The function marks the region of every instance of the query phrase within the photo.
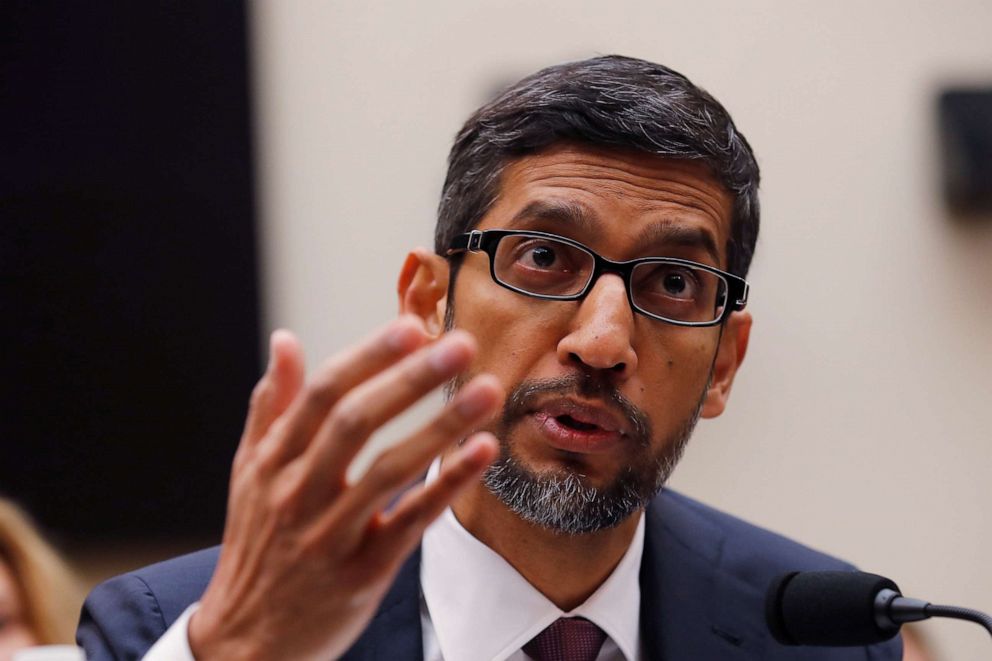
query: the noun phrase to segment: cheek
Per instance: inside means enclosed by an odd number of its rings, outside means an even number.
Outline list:
[[[715,336],[711,341],[699,340],[688,343],[681,354],[681,360],[674,359],[671,369],[676,370],[681,366],[689,380],[695,374],[698,385],[705,385],[708,379],[718,347]]]
[[[705,392],[717,347],[715,337],[690,337],[690,333],[698,335],[697,329],[672,329],[675,333],[661,336],[660,340],[649,347],[645,347],[639,352],[640,372],[639,395],[649,408],[653,410],[654,416],[682,418],[692,413]],[[676,333],[683,330],[689,331],[680,335]]]
[[[538,363],[554,360],[559,334],[560,314],[555,314],[555,303],[525,297],[488,282],[479,282],[474,275],[463,282],[459,281],[456,287],[454,325],[473,334],[478,342],[479,350],[471,369],[472,374],[484,372],[492,373],[508,388],[512,388],[531,374]]]
[[[476,372],[488,372],[496,375],[507,389],[514,387],[527,378],[533,378],[535,372],[545,371],[538,367],[548,362],[549,369],[554,360],[556,343],[555,334],[550,323],[543,323],[539,315],[516,312],[503,314],[498,310],[493,310],[480,327],[471,330],[479,341],[479,353],[471,368]]]

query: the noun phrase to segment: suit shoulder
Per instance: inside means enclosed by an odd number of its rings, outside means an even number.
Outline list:
[[[645,558],[650,560],[642,564],[642,601],[645,597],[643,583],[654,587],[647,594],[669,618],[692,603],[709,604],[709,610],[695,611],[695,616],[682,623],[684,628],[712,617],[713,631],[733,632],[737,640],[749,640],[762,652],[753,658],[820,661],[861,660],[897,660],[903,655],[899,638],[876,645],[852,648],[786,647],[771,640],[764,622],[764,602],[768,587],[777,576],[789,571],[854,570],[850,564],[672,491],[665,489],[651,502],[646,515]],[[667,597],[669,606],[666,611],[663,602]]]
[[[219,546],[151,565],[107,580],[93,589],[84,603],[76,639],[86,650],[89,659],[138,659],[169,628],[188,606],[200,598],[211,578],[219,553]]]
[[[707,557],[721,570],[761,591],[765,590],[770,581],[779,574],[789,571],[854,570],[854,565],[711,507],[679,493],[665,489],[655,500],[652,507],[656,525],[660,525],[678,542]]]
[[[161,605],[164,619],[169,626],[192,603],[200,599],[212,576],[218,560],[220,547],[214,547],[180,556],[135,570],[123,576],[137,579],[145,584]]]

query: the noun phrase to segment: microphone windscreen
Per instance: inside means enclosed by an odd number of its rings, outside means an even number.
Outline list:
[[[770,585],[766,599],[766,621],[775,639],[786,645],[843,646],[866,645],[885,641],[897,634],[899,628],[881,628],[875,621],[875,598],[885,588],[899,592],[898,586],[891,580],[877,575],[850,571],[821,571],[817,572],[793,572],[780,576]]]

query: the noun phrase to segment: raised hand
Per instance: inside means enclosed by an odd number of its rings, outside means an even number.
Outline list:
[[[253,392],[247,422],[233,466],[224,543],[217,569],[189,626],[190,645],[197,659],[261,659],[334,658],[347,650],[368,623],[402,563],[419,542],[425,527],[497,456],[497,443],[490,433],[477,433],[446,458],[437,481],[409,490],[389,512],[384,510],[400,491],[418,478],[437,454],[462,439],[498,410],[504,393],[494,377],[483,374],[469,381],[435,418],[380,455],[364,475],[352,485],[345,478],[351,461],[378,428],[441,384],[465,370],[475,354],[475,342],[469,334],[456,330],[431,343],[418,318],[403,316],[357,346],[330,359],[305,386],[302,354],[296,338],[283,330],[272,334],[270,366]]]

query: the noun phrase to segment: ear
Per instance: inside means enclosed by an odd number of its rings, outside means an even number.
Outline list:
[[[712,378],[700,414],[702,418],[713,418],[721,415],[726,407],[734,377],[744,358],[748,346],[749,336],[753,319],[748,311],[733,312],[726,322],[721,334],[720,340],[713,366]]]
[[[446,297],[449,277],[449,264],[446,259],[424,248],[416,248],[408,254],[400,272],[397,285],[400,314],[414,314],[422,319],[428,332],[438,337],[443,331],[443,324],[447,301]]]

